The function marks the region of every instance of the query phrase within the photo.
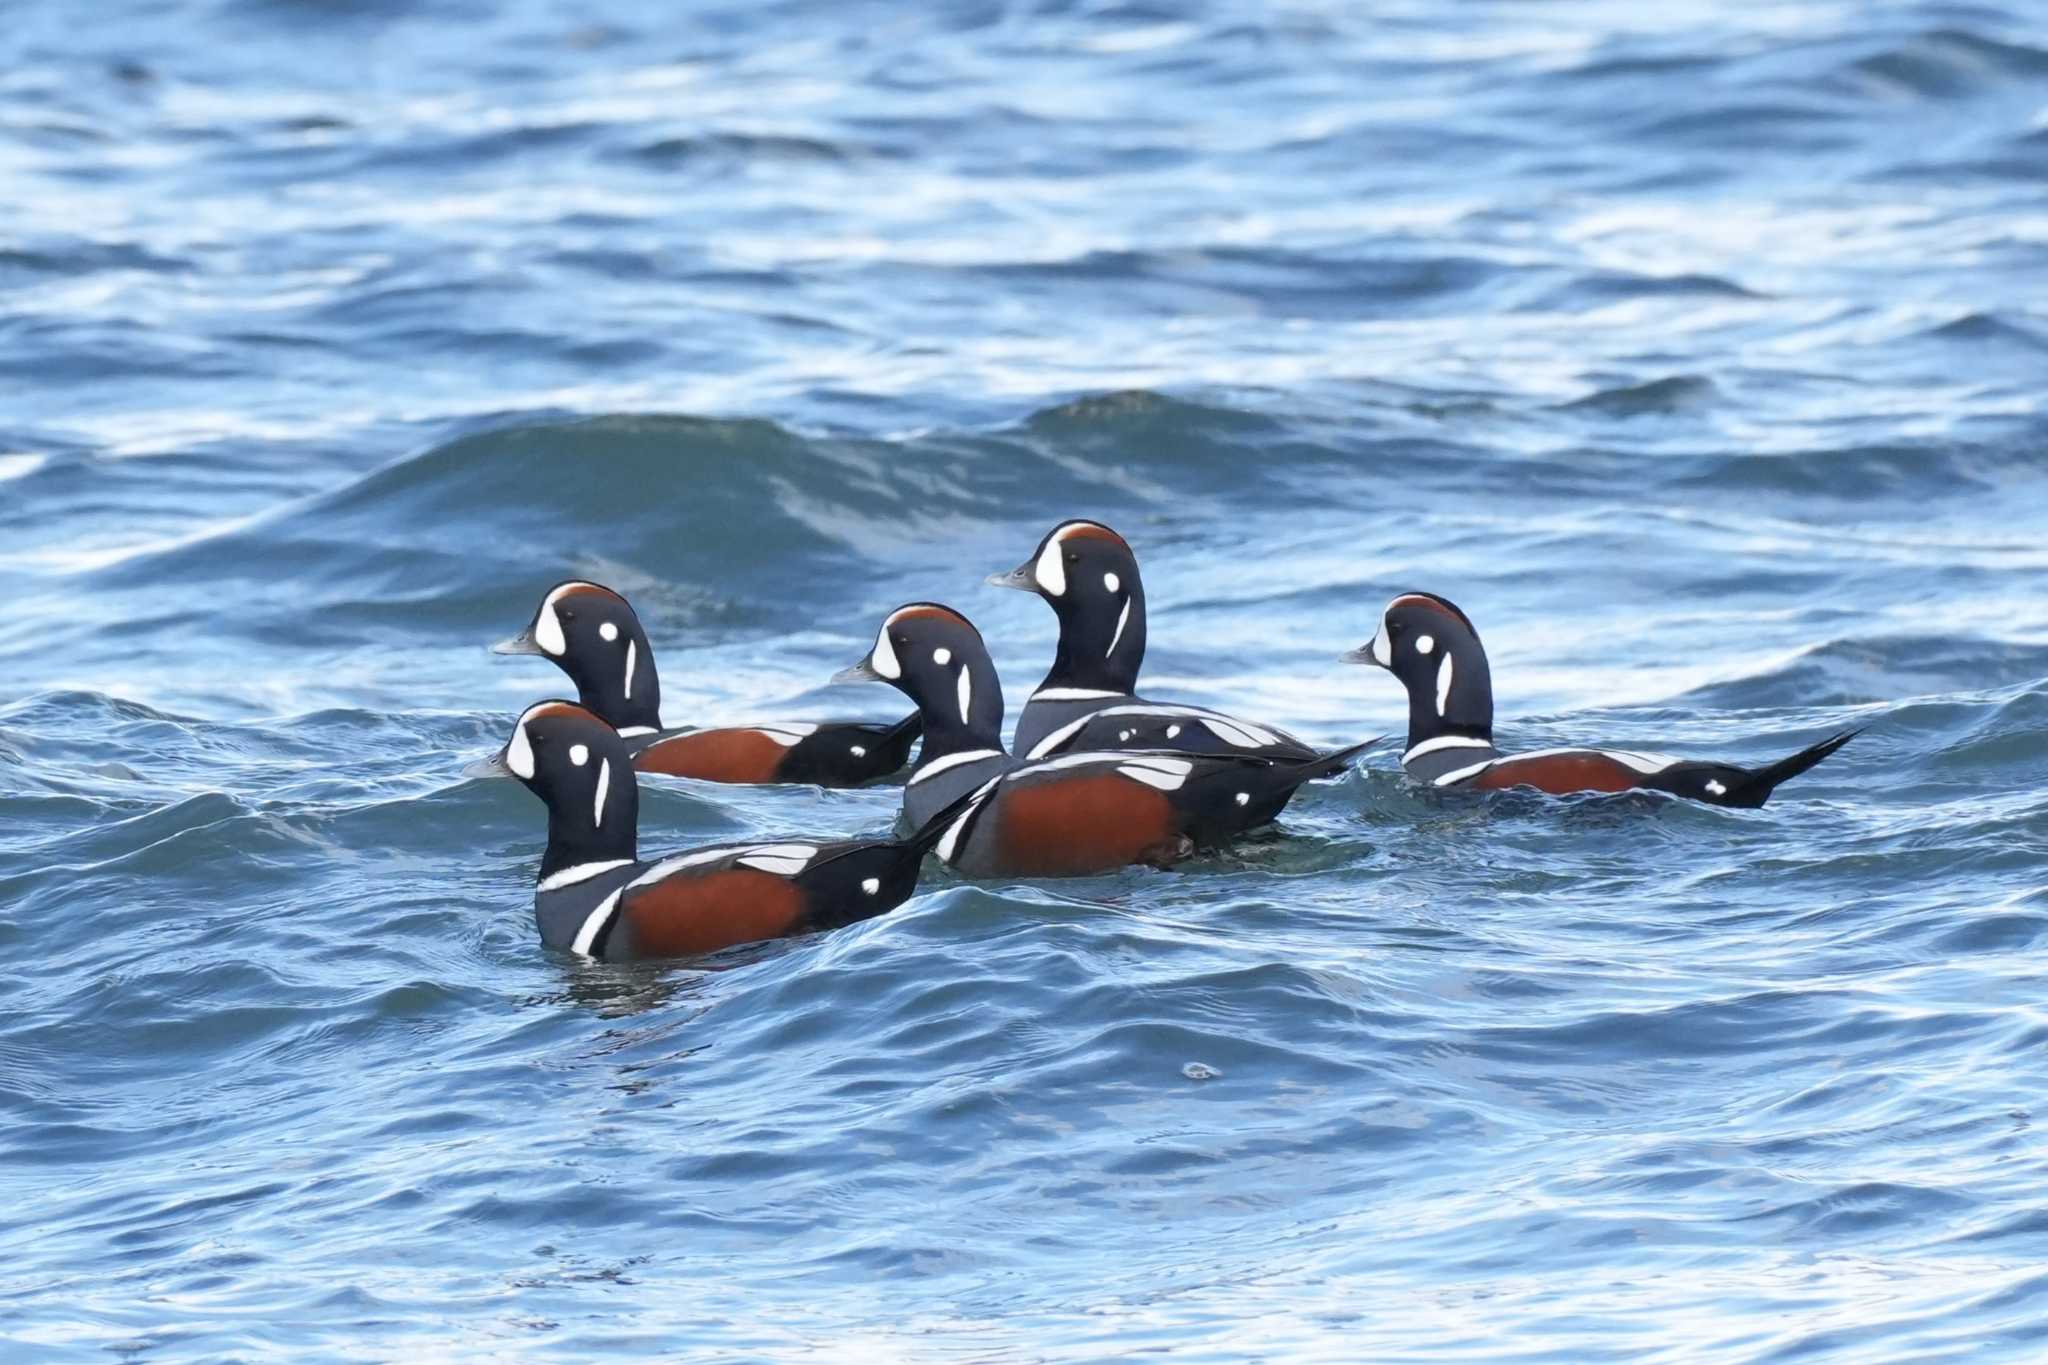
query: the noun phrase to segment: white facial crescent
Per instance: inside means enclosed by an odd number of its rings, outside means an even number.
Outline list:
[[[1050,596],[1063,597],[1067,587],[1061,544],[1058,536],[1047,541],[1034,566],[1034,577],[1039,588]]]
[[[880,676],[891,681],[900,680],[902,676],[902,668],[888,634],[886,622],[878,634],[877,641],[870,657],[870,665]]]
[[[524,723],[515,726],[514,735],[506,750],[505,759],[508,768],[521,779],[532,780],[536,771],[534,757]]]
[[[566,639],[554,605],[554,601],[551,597],[541,608],[534,629],[534,641],[551,656],[559,658],[566,654]]]

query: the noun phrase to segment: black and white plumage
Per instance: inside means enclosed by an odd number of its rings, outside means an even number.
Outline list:
[[[636,612],[619,592],[595,583],[572,579],[548,590],[524,632],[493,647],[497,654],[532,654],[551,660],[577,684],[580,703],[619,731],[639,772],[740,784],[807,783],[830,787],[857,786],[889,776],[904,766],[921,729],[916,713],[896,723],[859,721],[779,722],[730,727],[663,727],[660,711],[660,684],[651,645]]]
[[[1481,790],[1529,787],[1552,794],[1656,790],[1726,807],[1761,808],[1779,784],[1813,767],[1861,731],[1840,731],[1778,762],[1757,769],[1623,750],[1566,748],[1505,755],[1493,744],[1493,702],[1489,662],[1475,629],[1462,609],[1434,594],[1411,592],[1395,597],[1384,610],[1374,640],[1344,659],[1388,669],[1405,687],[1409,703],[1408,737],[1402,765],[1411,777],[1436,787]]]
[[[640,860],[637,839],[637,786],[628,748],[611,726],[579,704],[547,700],[522,713],[504,750],[470,767],[471,776],[512,776],[540,798],[548,810],[548,836],[535,891],[535,917],[544,944],[588,957],[613,960],[700,954],[747,942],[827,929],[884,913],[903,903],[915,889],[922,859],[949,827],[944,819],[905,839],[759,840],[704,847],[655,861]]]
[[[1117,532],[1097,522],[1077,520],[1059,525],[1046,534],[1032,558],[1010,572],[989,577],[989,584],[1034,592],[1052,608],[1059,619],[1060,635],[1053,664],[1019,717],[1013,744],[1015,752],[1028,759],[1070,752],[1132,748],[1291,759],[1313,758],[1314,749],[1285,732],[1208,709],[1150,700],[1135,694],[1148,639],[1145,591],[1134,553]]]
[[[1079,875],[1136,863],[1169,863],[1195,850],[1270,821],[1304,782],[1342,771],[1364,746],[1302,759],[1130,749],[1060,754],[1032,761],[1014,759],[1001,743],[1003,707],[999,681],[979,631],[950,607],[913,602],[888,615],[868,655],[836,679],[888,681],[916,701],[925,720],[925,745],[904,791],[907,821],[920,826],[956,810],[934,847],[941,859],[968,876]]]

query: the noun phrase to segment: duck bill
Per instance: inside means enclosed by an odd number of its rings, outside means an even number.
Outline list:
[[[505,758],[504,752],[500,751],[487,757],[474,760],[464,765],[461,772],[464,777],[477,779],[508,778],[515,777]]]
[[[873,666],[869,659],[864,659],[832,675],[831,681],[834,685],[860,682],[887,682]]]
[[[991,574],[984,580],[987,585],[1036,593],[1039,587],[1032,563],[1028,562],[1008,572]]]
[[[545,652],[534,638],[531,627],[517,635],[490,645],[490,652],[496,655],[524,655],[545,656]]]
[[[1341,662],[1367,665],[1391,668],[1391,651],[1383,632],[1377,633],[1369,644],[1338,656]]]

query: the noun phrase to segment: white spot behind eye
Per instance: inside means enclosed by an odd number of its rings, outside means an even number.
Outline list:
[[[586,765],[589,755],[589,751],[587,746],[579,743],[571,746],[569,753],[570,760],[574,766],[580,767]]]
[[[942,646],[935,650],[933,656],[934,663],[941,666],[949,664],[952,657],[950,649]]]
[[[514,735],[506,750],[505,761],[513,773],[521,779],[531,780],[535,775],[535,762],[525,726],[521,724],[516,726]]]
[[[1417,637],[1415,647],[1420,654],[1429,655],[1435,649],[1435,642],[1433,636],[1425,633]]]
[[[876,644],[871,654],[870,664],[881,677],[894,681],[902,678],[902,669],[885,625],[879,633]]]
[[[1103,581],[1105,589],[1113,593],[1120,589],[1120,580],[1117,574],[1113,572],[1106,572]]]
[[[1063,596],[1066,590],[1066,580],[1060,540],[1056,537],[1047,541],[1034,566],[1034,576],[1040,589],[1053,597]]]
[[[609,620],[601,624],[599,632],[602,639],[607,642],[615,641],[618,637],[619,631],[617,625]]]

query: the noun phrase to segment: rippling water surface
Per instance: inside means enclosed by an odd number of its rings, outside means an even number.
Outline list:
[[[0,1338],[18,1360],[707,1355],[891,1360],[2032,1359],[2048,1349],[2048,1027],[2040,953],[2048,924],[2048,24],[2022,2],[1619,4],[625,3],[129,2],[15,7],[0,38],[0,1131]],[[980,584],[1067,515],[1106,518],[1138,545],[1154,605],[1150,691],[1239,709],[1334,745],[1400,724],[1392,681],[1336,665],[1396,588],[1432,587],[1469,607],[1493,650],[1503,733],[1520,746],[1595,741],[1757,761],[1852,723],[1869,733],[1753,814],[1641,799],[1438,798],[1401,782],[1393,745],[1297,802],[1277,831],[1178,870],[1014,886],[933,878],[902,912],[840,932],[682,965],[607,969],[542,951],[529,918],[541,810],[518,788],[458,776],[557,675],[483,654],[558,576],[597,576],[635,597],[661,650],[670,722],[893,712],[894,694],[827,689],[891,605],[936,596],[981,620],[1016,700],[1050,657],[1051,614]],[[896,794],[662,784],[642,801],[644,846],[886,826]]]

